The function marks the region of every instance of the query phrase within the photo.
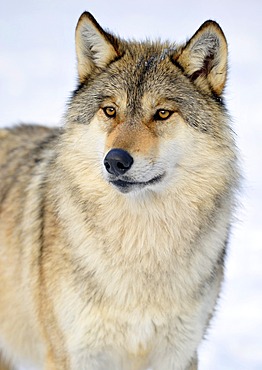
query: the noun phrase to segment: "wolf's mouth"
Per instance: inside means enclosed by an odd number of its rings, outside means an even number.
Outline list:
[[[161,181],[164,176],[164,174],[160,175],[159,175],[153,178],[148,181],[144,182],[137,182],[120,179],[116,180],[110,180],[110,183],[118,188],[118,190],[119,190],[124,193],[131,191],[133,189],[140,189],[145,187],[149,185],[155,184]]]

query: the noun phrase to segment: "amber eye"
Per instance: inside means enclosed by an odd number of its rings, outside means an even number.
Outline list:
[[[116,115],[116,109],[113,107],[105,107],[104,109],[103,107],[104,114],[109,118],[114,118]]]
[[[160,109],[155,113],[154,118],[156,120],[165,120],[169,118],[173,113],[172,111],[163,109]]]

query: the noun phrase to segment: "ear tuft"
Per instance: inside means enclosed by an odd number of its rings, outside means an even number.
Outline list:
[[[181,66],[184,72],[198,87],[207,92],[212,92],[219,96],[222,92],[225,85],[227,74],[227,43],[222,30],[216,22],[212,21],[206,21],[186,44],[177,55],[174,56],[174,61]]]
[[[94,69],[100,68],[104,68],[118,56],[115,39],[109,34],[103,30],[92,15],[88,12],[84,12],[79,19],[76,29],[75,40],[76,38],[76,49],[78,64],[78,73],[80,82],[83,82]]]

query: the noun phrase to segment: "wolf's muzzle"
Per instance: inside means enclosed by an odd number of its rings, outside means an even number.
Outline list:
[[[131,167],[134,161],[132,157],[127,151],[120,149],[116,148],[109,151],[106,156],[104,160],[104,165],[108,173],[117,176],[125,174]]]

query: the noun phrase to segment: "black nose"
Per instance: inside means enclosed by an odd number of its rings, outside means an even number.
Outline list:
[[[131,167],[133,163],[133,159],[127,151],[120,149],[111,149],[107,154],[104,160],[104,165],[107,171],[111,174],[118,176],[123,174],[127,172]]]

